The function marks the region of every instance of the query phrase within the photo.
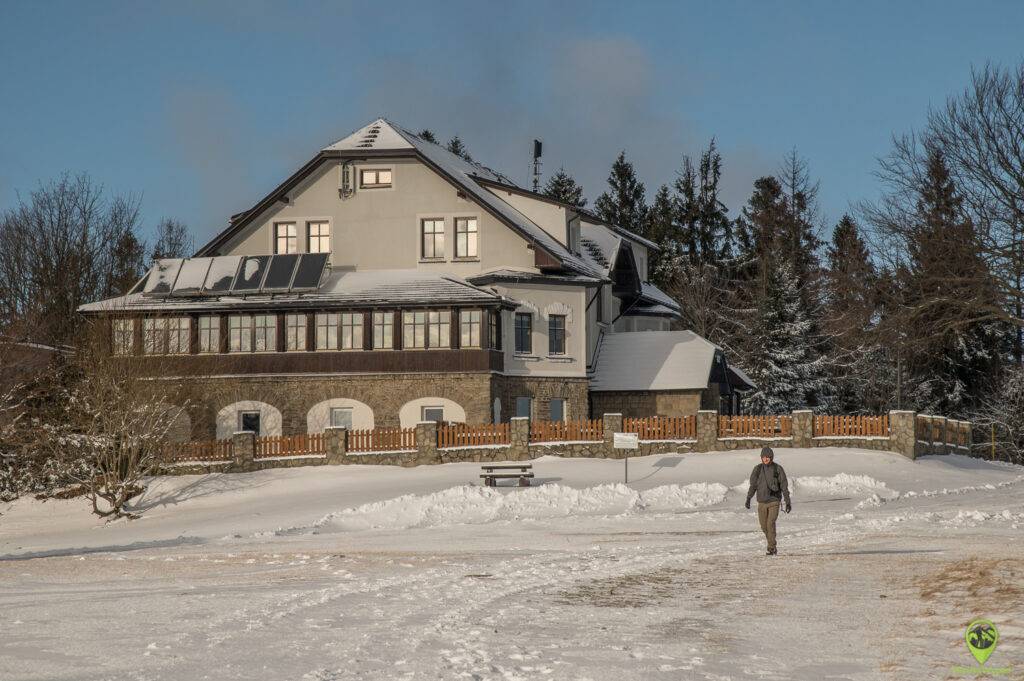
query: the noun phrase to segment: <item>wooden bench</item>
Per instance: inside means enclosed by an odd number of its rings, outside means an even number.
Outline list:
[[[484,479],[485,486],[496,486],[497,479],[518,479],[521,487],[530,485],[529,479],[534,477],[532,470],[532,464],[501,464],[497,465],[483,465],[481,469],[485,472],[479,476]],[[517,473],[494,472],[497,471],[514,471],[520,471]]]

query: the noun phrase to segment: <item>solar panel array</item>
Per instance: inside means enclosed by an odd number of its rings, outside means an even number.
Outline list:
[[[142,294],[157,297],[192,297],[316,291],[319,286],[328,258],[326,253],[243,256],[227,256],[157,260],[146,279]]]

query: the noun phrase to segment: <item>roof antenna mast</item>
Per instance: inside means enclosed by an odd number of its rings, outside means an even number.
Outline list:
[[[533,190],[536,194],[539,190],[541,171],[542,141],[535,139],[533,142]]]

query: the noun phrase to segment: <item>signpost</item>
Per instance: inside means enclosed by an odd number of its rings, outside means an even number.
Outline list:
[[[613,435],[613,447],[616,449],[635,450],[639,449],[639,438],[637,433],[627,433],[615,432]],[[628,484],[628,452],[624,460],[625,464],[625,483]]]

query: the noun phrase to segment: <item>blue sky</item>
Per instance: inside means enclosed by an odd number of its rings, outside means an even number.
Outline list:
[[[255,1],[231,3],[0,2],[0,208],[61,171],[86,171],[112,191],[139,194],[147,230],[164,216],[183,220],[202,242],[223,227],[229,215],[249,207],[321,148],[382,114],[412,129],[428,127],[445,139],[459,133],[476,158],[526,183],[532,137],[544,138],[546,172],[563,165],[582,182],[591,201],[602,191],[612,159],[624,148],[653,194],[658,184],[672,181],[683,154],[695,155],[715,135],[723,154],[725,198],[733,216],[748,196],[753,179],[776,170],[784,153],[796,146],[820,181],[822,217],[833,223],[853,202],[877,196],[876,158],[888,151],[891,135],[920,127],[928,107],[967,85],[972,64],[1017,64],[1024,53],[1024,2],[770,2],[632,3],[612,2],[276,3]]]

